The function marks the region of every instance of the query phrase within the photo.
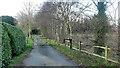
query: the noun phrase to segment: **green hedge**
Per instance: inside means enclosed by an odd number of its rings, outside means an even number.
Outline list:
[[[10,36],[11,41],[10,42],[12,49],[12,56],[16,56],[22,53],[22,51],[23,53],[26,47],[25,35],[24,34],[21,30],[11,25],[6,23],[2,23],[2,24],[5,28],[5,29],[8,33],[9,38]]]
[[[0,60],[2,60],[2,45],[1,47],[2,43],[2,24],[0,24]],[[0,61],[0,68],[2,67],[2,61]]]
[[[10,39],[7,32],[5,30],[3,26],[2,27],[2,66],[3,68],[7,66],[9,64],[12,57],[12,53],[10,43]],[[1,22],[0,25],[1,27]],[[1,33],[0,35],[1,37]],[[0,29],[1,29],[1,28],[0,27]]]
[[[9,64],[11,59],[12,59],[13,56],[16,56],[22,53],[22,51],[23,53],[26,47],[26,41],[24,33],[22,32],[23,31],[13,26],[6,23],[1,23],[0,21],[0,45],[3,45],[1,46],[0,47],[0,68],[1,68],[2,65],[2,68],[4,68]]]

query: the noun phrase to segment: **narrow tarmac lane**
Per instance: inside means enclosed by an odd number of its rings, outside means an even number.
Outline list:
[[[45,41],[44,41],[38,37],[36,36],[35,35],[36,38],[34,39],[38,39],[36,40],[38,41],[34,40],[35,42],[35,44],[32,50],[29,54],[25,56],[17,66],[78,66],[74,63],[69,59],[58,51],[53,48],[50,46],[46,44],[45,43]],[[44,42],[44,46],[39,46],[36,44],[38,42],[42,42],[43,44]]]

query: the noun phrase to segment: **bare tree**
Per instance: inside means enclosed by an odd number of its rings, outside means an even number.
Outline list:
[[[35,7],[32,2],[26,2],[28,3],[24,3],[24,8],[18,13],[17,17],[19,24],[18,24],[21,29],[23,30],[26,35],[26,36],[30,38],[30,33],[32,29],[34,26],[34,19],[35,9],[36,11]]]
[[[55,23],[53,19],[54,19],[56,11],[56,7],[54,3],[52,2],[45,2],[42,7],[39,11],[35,16],[35,18],[36,24],[40,25],[38,27],[42,28],[41,29],[42,34],[46,37],[50,38],[54,37],[51,35],[54,35],[54,31],[53,33],[54,29],[53,31],[54,25]]]
[[[38,23],[40,27],[42,32],[43,32],[44,36],[46,36],[47,38],[47,36],[51,37],[56,36],[56,37],[59,41],[60,38],[61,40],[65,38],[66,36],[66,38],[70,38],[70,37],[72,34],[72,30],[73,24],[78,23],[76,22],[81,22],[79,21],[81,17],[82,20],[81,14],[82,15],[84,15],[84,12],[88,10],[85,10],[91,6],[91,3],[87,3],[86,5],[81,5],[81,7],[74,7],[77,5],[82,3],[76,2],[46,2],[42,7],[42,9],[36,14],[35,19],[37,23],[37,25]],[[79,10],[79,12],[77,12],[76,13],[75,8],[78,8]]]

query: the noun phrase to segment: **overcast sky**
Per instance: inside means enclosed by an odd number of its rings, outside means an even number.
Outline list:
[[[26,2],[30,2],[29,1],[34,3],[35,4],[40,4],[44,2],[45,1],[47,0],[0,0],[0,16],[4,15],[15,16],[16,16],[17,13],[23,8],[23,4]]]
[[[2,16],[2,15],[9,15],[9,16],[13,16],[13,17],[17,15],[17,13],[23,8],[23,3],[31,1],[30,2],[33,2],[34,4],[40,4],[48,0],[0,0],[0,16]],[[113,12],[114,10],[112,10],[112,5],[111,8],[109,8],[109,13],[113,16],[114,15],[114,12]],[[118,3],[117,3],[117,1],[119,1],[119,0],[116,0],[116,3],[114,4],[114,7],[116,7]],[[90,0],[79,0],[83,2],[85,1],[90,1]],[[63,0],[58,0],[58,1],[63,1]],[[53,0],[50,0],[50,1],[53,1]],[[75,1],[75,0],[72,0],[72,1]],[[114,0],[111,0],[111,1],[114,1]],[[68,0],[66,0],[67,2]],[[70,1],[70,0],[69,0]],[[78,0],[77,1],[78,1]],[[92,0],[91,0],[92,1]],[[109,0],[108,1],[109,1]]]

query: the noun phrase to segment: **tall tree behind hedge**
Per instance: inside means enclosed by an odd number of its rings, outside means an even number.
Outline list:
[[[33,3],[29,1],[29,2],[24,3],[23,8],[24,9],[20,10],[17,16],[17,19],[19,22],[18,26],[21,30],[22,28],[22,30],[26,36],[27,38],[27,44],[28,42],[28,38],[32,38],[31,37],[30,33],[33,28],[35,27],[34,20],[34,15],[36,11],[36,9],[34,3]]]
[[[105,46],[105,38],[106,34],[108,31],[108,22],[107,17],[105,11],[105,6],[104,2],[98,2],[98,7],[97,5],[98,13],[99,14],[95,15],[96,21],[95,19],[96,22],[94,26],[95,27],[94,31],[95,37],[95,41],[94,42],[96,46]],[[95,53],[98,54],[102,54],[103,49],[97,48],[95,48]]]
[[[4,22],[5,22],[14,26],[17,24],[17,20],[11,16],[2,16],[0,17],[3,23]]]

